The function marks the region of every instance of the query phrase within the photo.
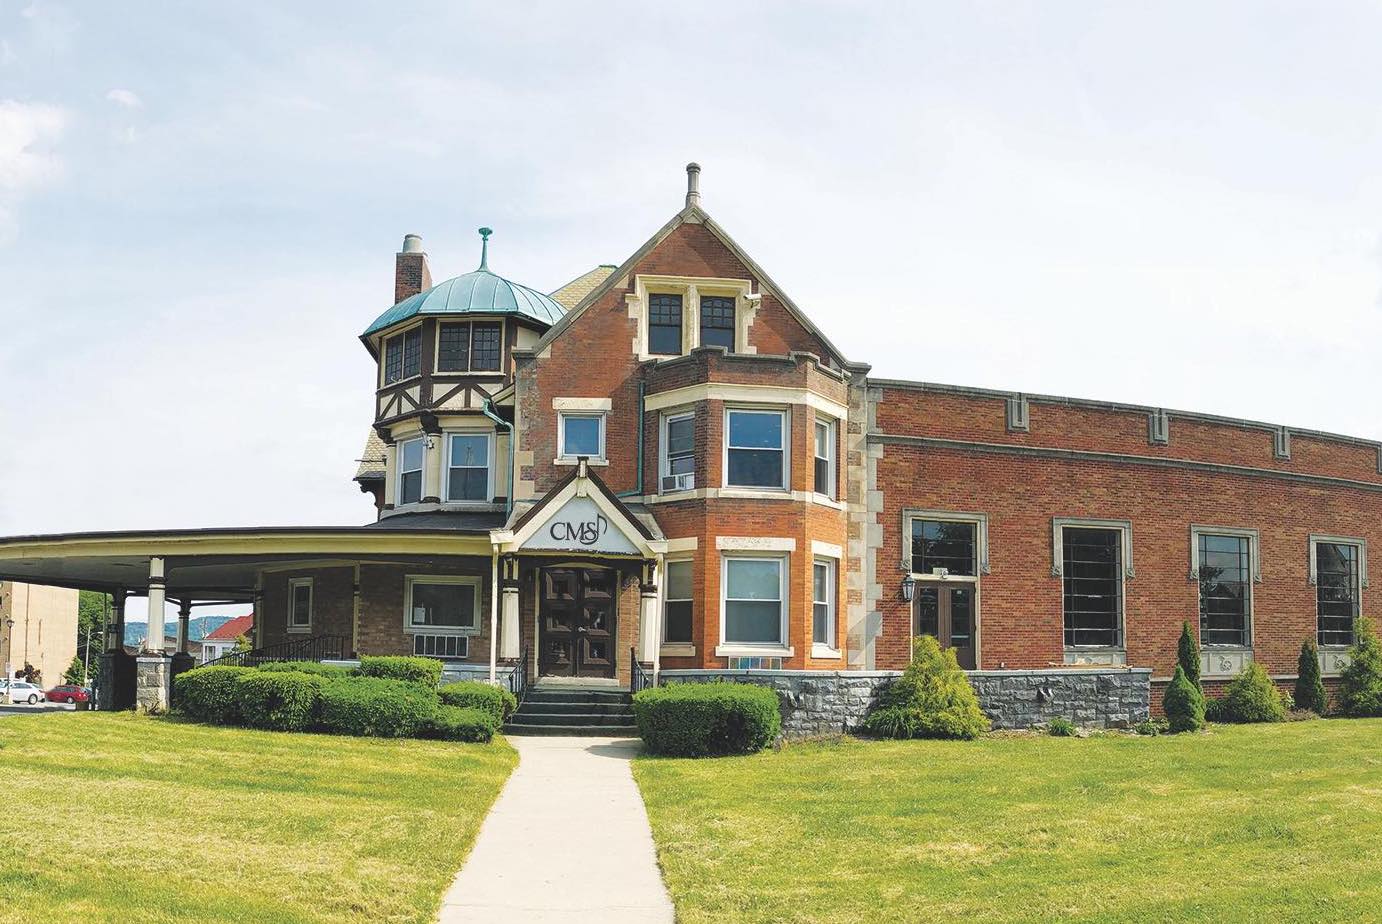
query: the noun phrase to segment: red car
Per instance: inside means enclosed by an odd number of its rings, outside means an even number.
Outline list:
[[[88,691],[79,686],[71,685],[60,685],[46,692],[47,701],[58,703],[77,703],[88,702],[90,698]]]

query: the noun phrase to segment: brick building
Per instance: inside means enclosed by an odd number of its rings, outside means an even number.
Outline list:
[[[1360,439],[1175,410],[880,379],[846,356],[700,206],[699,167],[689,166],[685,207],[621,264],[597,267],[547,296],[490,271],[486,228],[478,270],[434,285],[420,238],[409,234],[396,260],[392,305],[360,337],[378,366],[374,418],[356,480],[375,503],[375,521],[355,528],[239,529],[36,537],[0,541],[0,575],[165,598],[253,600],[256,645],[269,652],[414,653],[443,658],[458,672],[613,678],[629,684],[635,671],[697,679],[713,672],[872,672],[904,667],[914,635],[934,634],[980,675],[1169,674],[1184,620],[1200,631],[1206,679],[1228,678],[1256,659],[1281,680],[1292,676],[1302,640],[1318,638],[1327,675],[1338,673],[1356,618],[1368,603],[1368,548],[1382,542],[1382,446]]]

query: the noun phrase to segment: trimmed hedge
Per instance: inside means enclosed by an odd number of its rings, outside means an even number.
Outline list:
[[[299,672],[263,672],[255,670],[238,678],[236,688],[240,713],[245,724],[254,728],[279,731],[304,731],[314,726],[317,720],[319,699],[325,682],[321,677]]]
[[[436,693],[416,682],[376,677],[349,677],[323,683],[320,698],[320,723],[324,730],[340,734],[391,738],[414,737],[438,712],[438,699]]]
[[[518,704],[515,696],[505,688],[474,680],[466,680],[443,685],[438,691],[440,701],[447,706],[481,709],[493,717],[496,726],[501,725],[516,711]]]
[[[432,716],[423,722],[419,728],[419,737],[440,740],[482,743],[491,741],[497,727],[492,714],[481,708],[466,708],[449,705],[440,705]]]
[[[1214,709],[1215,721],[1238,723],[1280,722],[1286,719],[1286,708],[1281,693],[1260,664],[1253,661],[1228,684],[1222,697]]]
[[[705,684],[679,684],[640,691],[632,698],[635,719],[646,747],[654,754],[689,757],[753,753],[763,749],[777,737],[782,727],[778,695],[768,688],[743,684],[716,682]]]
[[[238,681],[241,677],[256,673],[254,668],[224,665],[189,669],[173,678],[173,704],[177,712],[195,720],[217,724],[236,724],[241,720]]]
[[[266,662],[255,666],[257,670],[268,672],[291,672],[304,673],[331,679],[337,679],[350,676],[354,673],[352,669],[341,665],[330,665],[317,662]]]
[[[359,676],[405,681],[424,685],[435,691],[440,682],[443,666],[441,661],[433,658],[414,656],[363,656],[357,672]]]

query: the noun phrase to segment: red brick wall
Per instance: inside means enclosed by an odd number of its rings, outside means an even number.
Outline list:
[[[290,572],[273,572],[264,576],[262,602],[255,615],[257,624],[262,622],[264,635],[261,644],[266,646],[311,636],[332,634],[344,636],[347,640],[351,637],[353,614],[353,569],[348,566],[297,570]],[[313,579],[313,602],[312,623],[309,631],[302,633],[287,633],[288,591],[289,578],[309,577]]]

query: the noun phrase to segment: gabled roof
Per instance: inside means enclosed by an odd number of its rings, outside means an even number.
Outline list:
[[[568,309],[574,307],[591,291],[603,282],[613,273],[616,268],[613,264],[603,264],[575,278],[551,293],[552,298]]]
[[[233,618],[203,637],[202,641],[233,641],[243,635],[247,635],[253,629],[254,613]]]
[[[598,551],[604,554],[639,554],[648,557],[665,552],[666,543],[662,533],[623,503],[589,467],[586,459],[582,458],[568,476],[546,493],[543,498],[523,512],[515,511],[511,525],[491,533],[491,540],[508,553],[522,550],[579,552]],[[567,528],[564,532],[538,533],[553,523]],[[573,514],[581,519],[574,523],[566,522]],[[609,543],[602,541],[607,534],[614,541]]]

